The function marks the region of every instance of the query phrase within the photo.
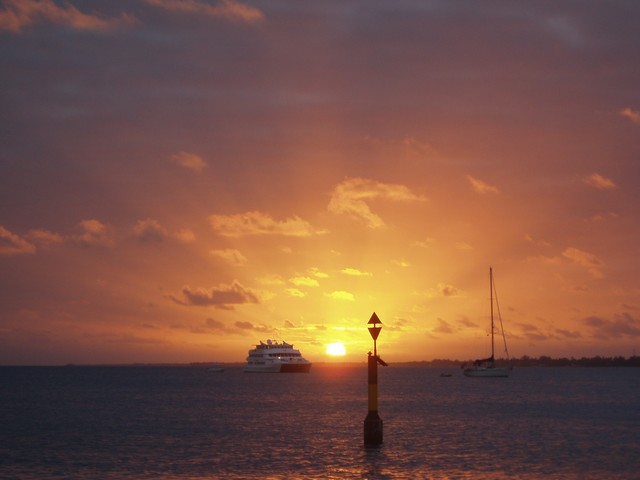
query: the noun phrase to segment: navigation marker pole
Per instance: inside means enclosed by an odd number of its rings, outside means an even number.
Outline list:
[[[383,441],[383,424],[382,419],[378,416],[377,367],[378,363],[384,366],[388,365],[377,355],[377,339],[382,328],[382,323],[374,311],[368,323],[368,330],[374,342],[374,353],[368,352],[368,413],[364,422],[364,442],[365,446],[379,446]]]

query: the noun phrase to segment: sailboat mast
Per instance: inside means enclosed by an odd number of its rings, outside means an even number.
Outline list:
[[[491,359],[494,360],[494,324],[493,303],[493,284],[492,271],[492,267],[490,267],[490,306],[491,328]]]

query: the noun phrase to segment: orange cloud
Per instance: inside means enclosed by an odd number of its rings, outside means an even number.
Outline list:
[[[190,153],[182,151],[181,152],[174,154],[171,158],[174,162],[183,167],[189,170],[191,170],[199,174],[207,165],[201,157],[195,154]]]
[[[481,180],[475,178],[470,175],[465,176],[469,182],[474,190],[475,191],[480,194],[484,194],[491,193],[498,194],[499,192],[498,188],[487,183]]]
[[[51,0],[7,0],[4,5],[5,9],[0,12],[0,31],[8,31],[19,34],[23,28],[39,22],[48,22],[68,26],[77,30],[102,31],[125,26],[129,26],[135,23],[135,17],[128,14],[122,14],[119,18],[111,19],[104,19],[96,16],[83,13],[67,2],[63,7],[58,6]]]
[[[36,253],[36,247],[32,244],[1,226],[0,227],[0,255],[31,254]]]
[[[80,222],[79,227],[82,231],[75,238],[80,244],[87,246],[94,246],[111,247],[114,243],[110,230],[106,225],[95,219],[88,220],[84,220]]]
[[[313,275],[318,278],[328,278],[329,276],[327,273],[320,271],[317,267],[313,267],[309,269],[309,273]]]
[[[307,222],[296,216],[286,220],[279,222],[275,220],[268,214],[256,211],[252,211],[239,214],[231,215],[211,215],[209,219],[211,226],[221,235],[231,237],[237,237],[251,235],[279,235],[301,237],[309,236],[324,232],[317,231]]]
[[[28,232],[28,237],[35,243],[42,246],[47,247],[64,243],[64,237],[60,234],[43,229],[35,229]]]
[[[354,295],[352,293],[345,291],[334,291],[328,294],[325,294],[327,297],[338,300],[354,301],[355,299]]]
[[[296,288],[288,288],[284,291],[289,295],[295,297],[301,298],[306,296],[306,294],[302,291]]]
[[[603,276],[599,268],[602,264],[602,263],[597,256],[591,253],[580,250],[574,247],[569,247],[562,252],[562,255],[576,264],[587,268],[592,275],[596,278],[600,278]]]
[[[630,120],[635,123],[640,123],[640,111],[635,111],[628,107],[620,111],[619,113]]]
[[[222,0],[219,5],[210,5],[206,3],[194,0],[145,0],[146,3],[169,11],[200,15],[216,18],[224,18],[233,21],[239,21],[249,23],[261,22],[265,18],[263,13],[259,9],[231,0]]]
[[[421,201],[426,199],[413,193],[406,186],[395,184],[386,184],[363,178],[349,178],[336,186],[332,194],[328,208],[330,212],[338,214],[346,214],[361,220],[371,228],[379,228],[385,225],[381,217],[371,211],[367,201],[378,199],[397,201]]]
[[[603,190],[608,189],[612,189],[616,188],[616,184],[612,180],[608,179],[597,173],[594,173],[583,179],[584,183],[590,186]]]
[[[319,282],[315,279],[308,277],[303,277],[297,276],[299,277],[292,277],[289,281],[295,285],[298,286],[316,287],[319,286]]]
[[[187,229],[181,229],[172,234],[177,240],[183,243],[190,243],[194,241],[195,239],[195,235],[191,230]]]
[[[412,137],[407,136],[402,140],[402,144],[410,155],[419,158],[430,158],[436,156],[437,154],[436,150],[428,143],[421,142]]]
[[[351,276],[372,276],[371,272],[367,272],[361,271],[357,269],[349,267],[348,267],[341,270],[341,273]]]
[[[247,264],[248,260],[241,252],[235,249],[223,249],[221,250],[210,250],[210,255],[221,259],[233,265],[238,266],[242,266]]]

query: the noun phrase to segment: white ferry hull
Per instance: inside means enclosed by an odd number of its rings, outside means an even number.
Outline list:
[[[306,373],[310,371],[312,364],[301,355],[299,350],[293,348],[293,345],[284,342],[280,343],[269,340],[265,343],[261,342],[254,349],[250,350],[244,372],[253,373]]]
[[[251,373],[308,373],[312,365],[311,363],[299,364],[290,364],[282,363],[280,364],[258,365],[248,365],[244,367],[244,372]]]

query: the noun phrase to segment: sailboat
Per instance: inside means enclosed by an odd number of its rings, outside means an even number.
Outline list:
[[[495,366],[495,362],[494,353],[495,349],[494,344],[494,335],[495,331],[494,324],[494,293],[495,287],[493,277],[492,269],[490,266],[489,274],[490,280],[490,308],[491,328],[490,332],[491,340],[491,356],[487,358],[475,360],[471,366],[463,366],[463,375],[470,377],[508,377],[510,372],[510,368],[504,367],[499,367]],[[498,312],[505,349],[508,361],[508,353],[504,331],[502,327],[502,321],[498,306]],[[496,302],[497,305],[497,297]]]

